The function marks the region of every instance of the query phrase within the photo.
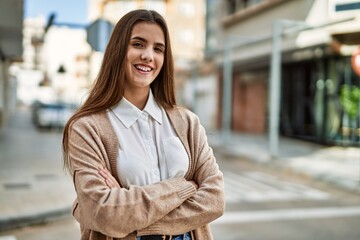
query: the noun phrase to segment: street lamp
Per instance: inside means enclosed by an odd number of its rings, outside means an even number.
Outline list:
[[[66,70],[63,64],[61,65],[60,65],[57,71],[58,73],[62,74],[66,73]]]
[[[270,75],[269,100],[270,104],[269,109],[269,143],[270,157],[275,158],[278,156],[279,128],[280,108],[281,80],[281,43],[283,31],[292,27],[289,32],[296,32],[300,31],[300,29],[305,27],[305,22],[286,20],[276,20],[273,22],[272,43],[272,52],[270,68]]]

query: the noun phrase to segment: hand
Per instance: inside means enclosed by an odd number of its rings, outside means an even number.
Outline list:
[[[99,168],[99,174],[103,177],[106,184],[110,189],[119,188],[120,188],[120,186],[118,182],[116,180],[106,168]]]
[[[190,183],[194,186],[197,191],[199,187],[198,185],[195,181],[191,180]]]

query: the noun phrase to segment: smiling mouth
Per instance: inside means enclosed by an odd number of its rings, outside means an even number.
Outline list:
[[[141,71],[145,72],[149,72],[153,70],[152,68],[146,66],[140,65],[134,65],[135,68]]]

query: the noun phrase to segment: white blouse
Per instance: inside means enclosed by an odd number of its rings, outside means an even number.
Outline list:
[[[118,174],[122,185],[127,188],[131,185],[138,185],[142,186],[158,182],[164,179],[179,177],[184,177],[189,167],[189,159],[185,149],[177,135],[164,109],[155,102],[152,92],[150,91],[149,97],[145,107],[142,111],[124,98],[115,106],[108,110],[107,114],[119,140]]]

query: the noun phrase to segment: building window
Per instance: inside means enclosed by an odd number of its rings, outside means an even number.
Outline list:
[[[227,11],[229,15],[236,13],[238,11],[240,11],[252,6],[256,5],[267,0],[227,0]]]
[[[231,14],[235,13],[236,5],[237,0],[227,0],[227,11],[228,9],[227,13],[229,14]]]
[[[360,8],[360,2],[354,2],[352,3],[346,3],[340,4],[340,3],[336,5],[336,11],[344,11],[355,10],[359,10]]]

